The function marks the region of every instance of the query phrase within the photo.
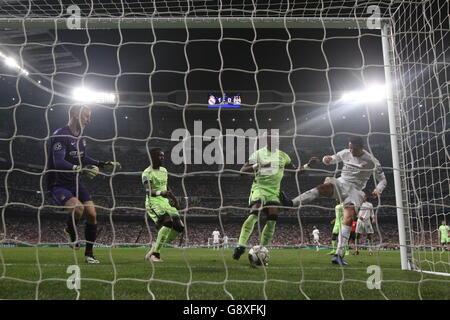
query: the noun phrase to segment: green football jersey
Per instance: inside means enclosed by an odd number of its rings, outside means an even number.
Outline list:
[[[143,184],[147,181],[151,183],[152,191],[167,191],[168,174],[166,168],[162,167],[158,169],[154,169],[153,167],[149,166],[142,174],[142,182]],[[166,200],[163,196],[154,196],[150,197],[147,193],[146,198],[146,204],[148,205],[150,201]]]
[[[448,238],[448,233],[450,229],[450,227],[446,225],[441,225],[439,228],[440,233],[442,238]]]
[[[256,163],[260,164],[271,163],[270,167],[264,168],[258,168],[255,173],[255,177],[252,186],[252,190],[259,189],[265,190],[273,193],[278,194],[280,189],[280,184],[284,174],[284,166],[292,162],[290,158],[285,152],[278,150],[274,152],[269,151],[266,147],[258,150],[250,156],[249,161],[250,164],[254,164]]]

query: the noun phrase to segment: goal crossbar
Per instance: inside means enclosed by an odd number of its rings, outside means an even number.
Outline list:
[[[367,18],[359,18],[303,17],[196,17],[177,17],[163,18],[141,17],[111,17],[107,18],[93,17],[79,17],[80,29],[112,29],[116,28],[135,29],[148,29],[152,28],[163,29],[198,28],[210,29],[219,28],[284,28],[339,29],[378,29],[381,27],[367,24]],[[23,28],[30,29],[72,29],[68,22],[69,17],[49,18],[27,17],[20,18],[0,17],[0,30],[22,30]],[[390,22],[388,18],[379,18],[379,25]]]

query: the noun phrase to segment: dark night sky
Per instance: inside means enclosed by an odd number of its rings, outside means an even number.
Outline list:
[[[372,132],[387,132],[387,113],[385,104],[372,108],[366,106],[342,108],[330,105],[331,125],[328,119],[327,101],[339,98],[342,91],[361,88],[363,77],[368,83],[384,81],[384,76],[380,36],[376,31],[358,34],[358,30],[326,30],[290,29],[290,39],[285,29],[256,29],[256,35],[254,29],[224,29],[222,36],[219,29],[158,30],[149,30],[121,30],[59,31],[56,51],[61,45],[82,62],[82,66],[62,71],[57,68],[53,80],[54,92],[70,95],[71,89],[84,83],[97,89],[120,92],[120,103],[114,111],[111,106],[99,106],[95,109],[90,134],[96,139],[110,139],[116,135],[145,140],[149,135],[169,138],[172,129],[193,125],[194,120],[203,120],[206,126],[220,128],[216,119],[220,118],[223,128],[246,128],[250,127],[277,128],[286,135],[294,135],[295,119],[297,123],[297,134],[328,136],[334,133],[353,131],[365,134]],[[1,90],[3,130],[11,135],[17,122],[17,134],[43,137],[47,135],[47,118],[50,132],[61,126],[67,120],[66,107],[71,100],[51,94],[52,76],[32,73],[41,65],[30,65],[30,82],[22,78],[16,83],[17,77],[3,77]],[[227,94],[242,93],[246,111],[209,109],[207,105],[207,92],[221,94],[220,85]],[[175,90],[181,91],[179,95],[166,98],[176,106],[169,109],[160,96],[153,100],[158,102],[151,105],[150,92],[170,92]],[[280,91],[286,95],[260,95],[260,103],[271,103],[254,111],[258,89]],[[20,95],[22,103],[34,105],[18,108],[6,108],[16,103]],[[18,52],[18,47],[3,44],[3,48],[10,52]],[[288,103],[274,110],[279,102],[306,100],[295,104]],[[42,46],[42,51],[52,56],[52,46]],[[49,92],[34,86],[39,78]],[[186,100],[197,107],[183,108]],[[24,62],[32,60],[24,49]],[[2,67],[0,73],[11,73]],[[201,94],[194,94],[194,90],[201,90]],[[293,97],[289,80],[295,92]],[[370,112],[371,127],[367,119]],[[352,127],[347,123],[354,120]]]

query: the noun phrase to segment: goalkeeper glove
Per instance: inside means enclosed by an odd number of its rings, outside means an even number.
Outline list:
[[[81,170],[81,174],[85,176],[90,179],[92,179],[96,177],[99,172],[99,168],[98,167],[94,165],[91,165],[85,166],[83,169],[81,165],[76,165],[72,168],[76,171],[77,171]]]
[[[116,171],[121,170],[122,167],[120,163],[119,162],[107,161],[105,162],[99,162],[99,165],[104,168],[111,171],[115,169]]]

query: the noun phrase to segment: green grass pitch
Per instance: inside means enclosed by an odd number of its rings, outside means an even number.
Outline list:
[[[75,252],[67,248],[0,248],[0,299],[77,299],[77,291],[67,289],[67,266],[79,263],[81,274],[81,286],[78,299],[175,299],[179,300],[192,299],[263,299],[278,300],[331,299],[335,300],[346,299],[378,300],[389,299],[450,299],[450,277],[433,275],[417,272],[400,270],[399,251],[381,251],[372,256],[363,251],[359,256],[348,255],[346,261],[351,265],[342,267],[330,264],[331,256],[327,255],[328,250],[290,249],[272,249],[268,268],[259,267],[253,268],[249,266],[246,254],[238,261],[231,259],[232,249],[221,250],[164,248],[162,252],[163,263],[152,264],[143,260],[146,248],[101,248],[95,250],[96,257],[102,262],[98,265],[87,265],[83,258],[83,249]],[[366,281],[371,274],[366,272],[369,265],[380,265],[382,272],[382,280],[381,289],[368,289]],[[449,261],[449,252],[433,254],[441,261]],[[435,265],[448,273],[450,268],[446,262]]]

